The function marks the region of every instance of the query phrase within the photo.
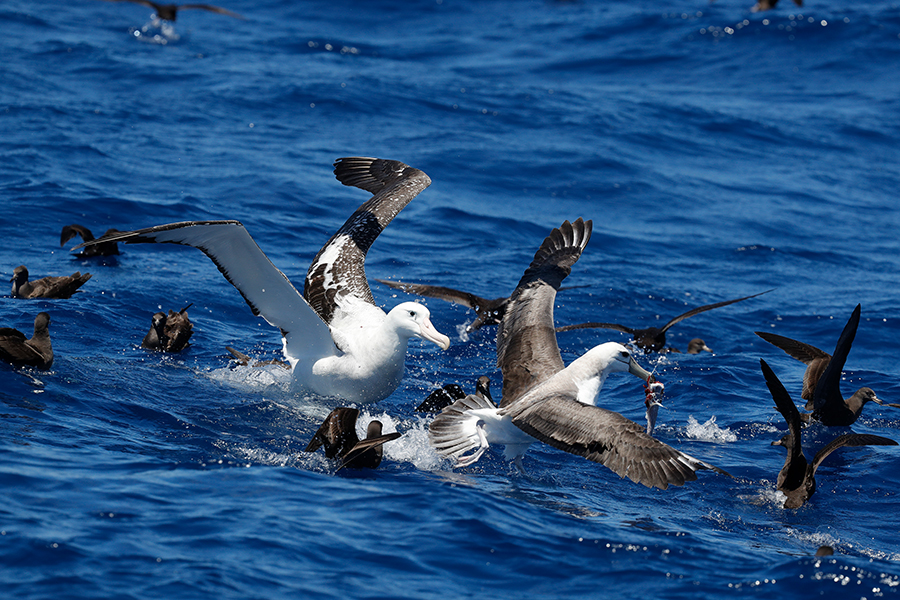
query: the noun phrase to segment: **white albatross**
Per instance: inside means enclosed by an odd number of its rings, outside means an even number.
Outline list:
[[[239,221],[201,221],[176,223],[128,232],[118,232],[75,247],[112,241],[131,243],[171,243],[191,246],[204,252],[241,294],[252,310],[282,332],[284,354],[292,368],[294,388],[320,396],[335,396],[352,403],[378,402],[396,390],[403,376],[409,338],[416,337],[433,342],[446,351],[450,339],[436,330],[431,323],[427,307],[413,302],[400,303],[387,314],[375,304],[364,270],[365,255],[379,234],[406,205],[432,182],[424,172],[397,161],[360,157],[339,158],[334,164],[334,174],[341,183],[366,190],[374,196],[360,206],[315,256],[307,272],[303,294],[274,266]]]
[[[504,446],[504,459],[515,460],[520,470],[522,458],[531,444],[540,441],[606,466],[619,475],[646,486],[663,488],[696,479],[696,469],[711,469],[724,474],[720,469],[687,455],[648,435],[640,425],[615,412],[595,406],[596,397],[609,373],[627,371],[648,382],[651,375],[636,363],[628,349],[614,341],[596,346],[566,367],[560,354],[554,328],[553,309],[556,293],[590,238],[592,222],[579,219],[573,223],[565,222],[545,239],[512,295],[498,332],[497,345],[498,364],[503,376],[503,396],[499,409],[472,394],[445,408],[430,425],[430,441],[440,454],[457,460],[458,467],[473,464],[491,444]]]

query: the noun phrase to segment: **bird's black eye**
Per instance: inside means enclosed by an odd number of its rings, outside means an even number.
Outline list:
[[[413,318],[417,317],[415,311],[410,310],[409,312],[409,316]]]
[[[620,356],[624,358],[628,358],[629,355],[627,351],[622,351],[620,354]]]

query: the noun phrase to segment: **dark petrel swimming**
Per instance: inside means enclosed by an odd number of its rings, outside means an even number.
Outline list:
[[[305,449],[306,452],[313,452],[324,446],[326,458],[340,458],[341,462],[337,470],[347,467],[352,468],[375,468],[380,465],[383,455],[383,444],[402,436],[399,432],[382,434],[383,424],[375,419],[369,423],[365,440],[359,440],[356,431],[356,424],[359,413],[358,408],[340,407],[333,410],[327,417]]]
[[[807,401],[805,408],[813,413],[800,416],[806,420],[812,419],[829,426],[849,426],[857,420],[865,404],[871,401],[884,405],[871,388],[865,387],[861,388],[848,398],[843,398],[840,389],[841,374],[857,330],[860,318],[861,306],[857,305],[842,332],[835,347],[833,356],[809,344],[767,332],[754,332],[759,336],[782,350],[789,355],[807,365],[805,372],[801,397]]]
[[[95,239],[91,231],[86,227],[76,224],[63,226],[61,233],[60,242],[60,247],[64,246],[65,243],[77,235],[81,237],[84,242],[91,241]],[[107,242],[99,244],[85,247],[79,256],[84,257],[110,256],[119,254],[118,244],[115,242]],[[118,232],[118,230],[111,228],[106,231],[104,235],[107,236]]]
[[[13,277],[11,278],[12,286],[12,296],[16,298],[31,299],[36,298],[65,299],[70,297],[85,283],[91,278],[91,274],[76,272],[70,276],[54,276],[46,277],[33,281],[29,281],[29,271],[23,264],[15,268]]]
[[[153,315],[151,327],[141,343],[142,347],[153,350],[172,353],[180,351],[186,347],[192,334],[193,325],[188,317],[187,310],[193,304],[190,304],[177,312],[169,310],[168,315],[159,311]]]
[[[13,328],[0,328],[0,359],[14,365],[25,365],[45,369],[49,368],[53,362],[54,356],[49,333],[50,315],[45,312],[41,312],[35,317],[33,336],[27,340],[24,334]]]
[[[563,332],[577,329],[594,328],[612,329],[632,335],[635,344],[646,352],[658,352],[664,350],[666,343],[665,334],[671,327],[685,319],[713,309],[722,307],[756,297],[771,291],[771,290],[744,297],[702,306],[690,310],[670,320],[662,328],[652,327],[637,329],[614,323],[591,322],[557,327],[556,332]]]
[[[802,450],[801,437],[801,421],[799,412],[783,385],[765,361],[761,359],[760,363],[767,385],[779,411],[788,423],[789,434],[771,444],[784,446],[787,450],[786,460],[777,478],[777,489],[786,495],[784,508],[798,508],[804,505],[816,490],[815,472],[824,459],[836,449],[846,446],[882,445],[899,445],[894,440],[870,434],[846,434],[839,436],[826,445],[816,453],[811,463],[807,462]]]

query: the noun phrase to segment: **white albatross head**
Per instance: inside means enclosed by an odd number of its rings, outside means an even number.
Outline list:
[[[628,372],[647,382],[652,375],[636,362],[627,347],[615,342],[608,342],[596,346],[570,364],[566,370],[572,374],[574,382],[578,389],[578,400],[583,403],[594,404],[597,394],[602,387],[608,374],[616,372]]]
[[[388,321],[393,324],[398,334],[407,338],[415,337],[432,342],[444,350],[448,349],[450,345],[449,337],[437,331],[430,321],[430,311],[423,305],[413,302],[405,302],[394,307],[387,315]]]

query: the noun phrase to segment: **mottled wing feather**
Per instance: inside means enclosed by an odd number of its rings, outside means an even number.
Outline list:
[[[375,195],[360,206],[322,248],[309,266],[304,288],[304,297],[326,323],[330,323],[340,297],[351,296],[375,304],[366,277],[364,266],[366,254],[379,234],[406,205],[432,182],[424,172],[397,161],[360,157],[339,158],[334,165],[335,177],[345,185],[361,188]]]
[[[568,396],[557,396],[535,402],[518,403],[508,409],[514,424],[533,437],[559,449],[602,464],[620,476],[649,487],[665,489],[670,485],[682,485],[697,478],[695,471],[699,469],[711,469],[724,472],[679,451],[647,434],[643,427],[619,414],[596,406],[583,404]]]
[[[503,376],[503,387],[501,407],[509,405],[535,385],[545,380],[564,368],[557,343],[553,317],[553,310],[556,294],[562,281],[566,278],[588,242],[592,231],[592,222],[578,219],[573,223],[566,221],[558,228],[554,229],[541,245],[510,298],[504,317],[499,327],[497,341],[498,364]]]

